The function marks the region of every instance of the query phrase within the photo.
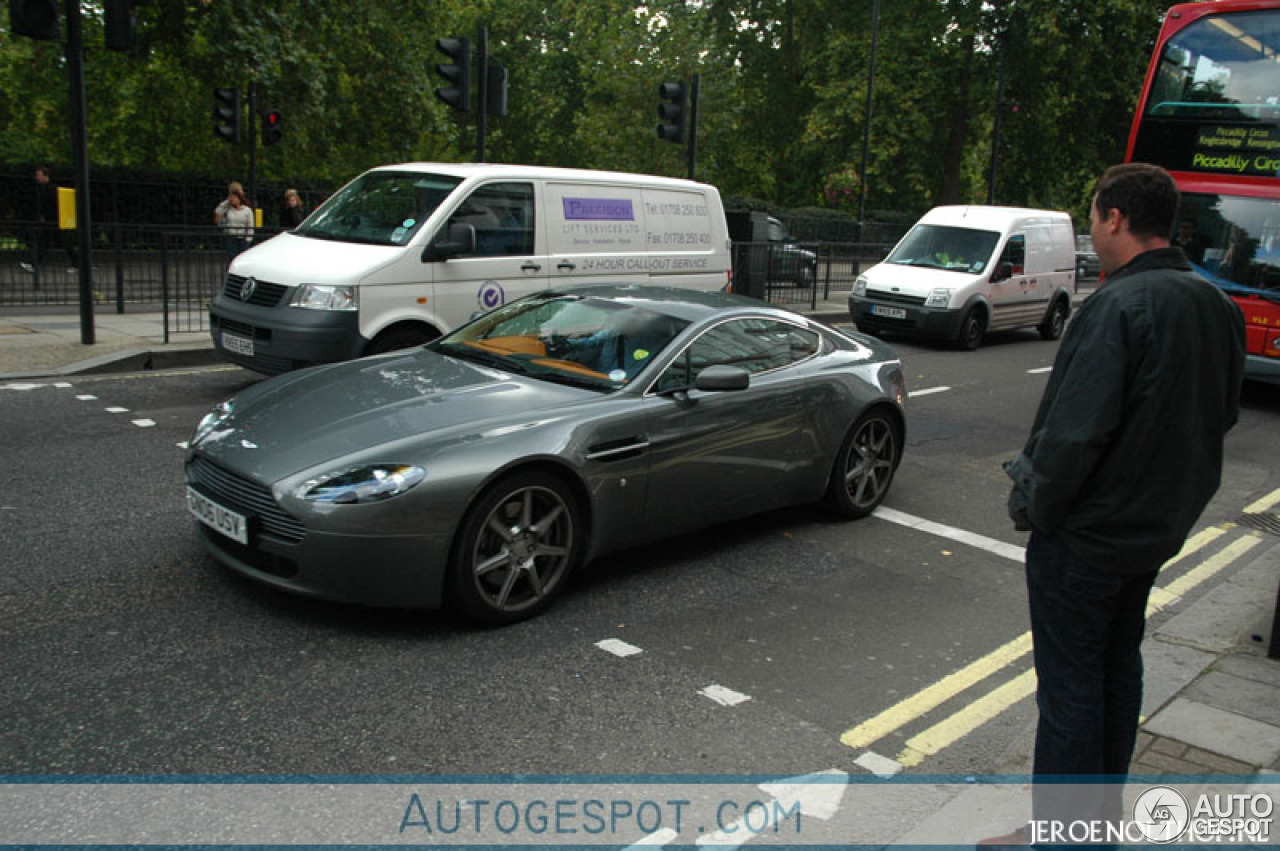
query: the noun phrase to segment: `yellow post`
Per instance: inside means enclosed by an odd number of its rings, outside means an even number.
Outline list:
[[[63,230],[76,230],[76,212],[75,189],[65,187],[57,187],[58,227]]]
[[[254,212],[255,214],[255,228],[262,228],[263,224],[263,210],[260,208],[255,208]]]

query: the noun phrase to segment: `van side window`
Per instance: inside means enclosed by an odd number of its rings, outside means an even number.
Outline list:
[[[468,257],[520,256],[533,254],[535,223],[533,187],[531,183],[508,182],[487,184],[475,190],[450,217],[448,224],[470,224],[476,229],[476,251]]]
[[[1012,275],[1022,275],[1025,271],[1026,242],[1024,234],[1012,235],[1005,247],[998,264],[1010,263],[1012,267]]]

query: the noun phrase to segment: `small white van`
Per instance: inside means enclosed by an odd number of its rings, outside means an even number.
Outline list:
[[[345,360],[421,344],[508,300],[542,289],[599,283],[675,285],[705,290],[725,290],[731,281],[730,243],[721,199],[715,187],[691,181],[643,175],[491,164],[412,163],[374,168],[345,185],[295,229],[264,242],[235,257],[209,311],[214,346],[224,359],[270,375],[313,364]]]
[[[977,349],[987,332],[1035,326],[1045,340],[1060,338],[1071,309],[1071,296],[1075,283],[1074,228],[1066,212],[975,205],[937,207],[921,218],[883,261],[857,277],[849,300],[850,316],[860,331],[872,334],[897,333],[953,340],[963,349]]]

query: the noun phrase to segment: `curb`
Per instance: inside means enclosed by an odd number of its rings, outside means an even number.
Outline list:
[[[159,370],[211,365],[223,362],[211,346],[195,344],[189,346],[177,345],[167,348],[127,348],[63,366],[7,373],[0,373],[0,380],[18,380]]]

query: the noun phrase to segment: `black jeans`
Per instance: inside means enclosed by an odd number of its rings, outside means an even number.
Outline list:
[[[1074,796],[1063,785],[1035,783],[1033,808],[1036,820],[1087,821],[1120,819],[1120,793],[1135,744],[1142,699],[1143,666],[1140,647],[1145,627],[1145,608],[1157,571],[1132,576],[1102,572],[1080,561],[1058,537],[1033,531],[1028,547],[1026,561],[1039,713],[1034,760],[1034,775],[1108,776],[1106,786],[1095,783],[1090,790]],[[1073,787],[1080,793],[1084,784]]]

